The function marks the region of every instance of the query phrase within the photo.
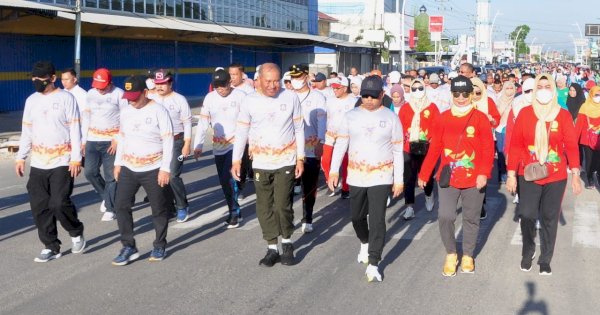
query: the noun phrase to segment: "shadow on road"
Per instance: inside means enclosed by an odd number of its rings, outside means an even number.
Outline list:
[[[548,306],[546,302],[542,299],[536,301],[536,286],[533,282],[529,281],[526,284],[528,296],[520,310],[516,313],[519,315],[540,314],[543,315],[548,315]]]

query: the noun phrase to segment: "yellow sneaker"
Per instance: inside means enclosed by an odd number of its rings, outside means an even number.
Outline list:
[[[465,255],[464,254],[461,260],[461,271],[464,273],[474,273],[475,266],[474,265],[474,260],[472,257]]]
[[[452,254],[447,254],[445,261],[445,263],[443,269],[443,275],[448,277],[452,277],[456,275],[456,271],[458,263],[458,258],[456,253]]]

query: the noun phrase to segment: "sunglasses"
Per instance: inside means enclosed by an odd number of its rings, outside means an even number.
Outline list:
[[[455,98],[459,98],[461,95],[463,98],[467,98],[469,97],[471,93],[469,92],[452,92],[453,97]]]
[[[474,94],[478,96],[482,95],[482,92],[474,92]]]
[[[423,91],[424,89],[424,88],[422,85],[421,87],[417,87],[419,88],[415,87],[411,88],[411,89],[413,92],[418,91],[416,90]]]
[[[370,99],[368,98],[375,99],[376,99],[380,96],[378,95],[375,96],[371,95],[361,95],[361,98],[364,99]]]
[[[529,90],[525,90],[524,93],[527,94],[531,93],[532,91],[532,89],[527,89]]]

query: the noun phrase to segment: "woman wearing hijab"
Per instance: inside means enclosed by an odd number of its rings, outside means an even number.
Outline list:
[[[516,87],[514,83],[510,81],[506,81],[503,86],[500,96],[496,105],[501,117],[499,124],[495,129],[496,147],[496,151],[498,155],[498,178],[503,185],[506,181],[506,162],[504,152],[504,147],[506,131],[506,128],[509,116],[512,110],[512,107],[516,91]]]
[[[412,80],[411,87],[411,92],[409,102],[402,106],[399,113],[399,117],[404,131],[404,179],[405,187],[404,196],[406,207],[403,217],[406,221],[414,218],[415,214],[413,206],[415,201],[415,191],[417,179],[417,175],[421,168],[429,146],[435,124],[440,113],[436,105],[430,102],[426,94],[424,82],[420,79]],[[425,192],[425,202],[427,211],[432,211],[434,204],[432,193],[433,191],[433,173],[428,178],[427,183],[424,188]]]
[[[567,108],[571,115],[574,122],[576,118],[582,105],[586,100],[583,89],[580,85],[576,83],[572,83],[569,88],[569,93],[566,104],[567,104]]]
[[[493,99],[489,96],[486,88],[483,82],[478,78],[475,77],[471,79],[473,86],[473,101],[476,109],[484,113],[488,118],[491,125],[491,129],[497,128],[500,122],[501,115],[500,114]],[[484,199],[481,210],[481,220],[487,218],[487,212],[485,208],[486,201],[484,196]],[[499,95],[501,91],[500,89]]]
[[[600,87],[594,86],[590,91],[587,99],[580,108],[575,127],[580,146],[583,151],[585,159],[585,172],[588,180],[586,186],[587,189],[594,189],[594,172],[598,177],[600,169],[600,143],[599,139],[600,129]]]
[[[517,117],[511,139],[508,157],[508,176],[506,185],[509,192],[515,193],[518,181],[520,196],[518,211],[523,240],[521,270],[530,272],[535,254],[536,245],[535,241],[536,229],[535,223],[539,213],[541,226],[540,233],[541,251],[538,261],[540,268],[539,275],[552,275],[550,264],[554,250],[559,216],[562,200],[567,184],[567,167],[571,168],[572,180],[571,184],[574,195],[581,192],[579,153],[576,132],[570,114],[558,105],[555,83],[551,75],[546,73],[536,77],[531,105],[522,109]],[[532,176],[531,167],[539,167],[543,165],[547,169],[547,175]]]
[[[362,97],[360,95],[360,88],[363,80],[361,77],[357,76],[356,76],[352,78],[350,82],[350,88],[353,96],[358,99],[358,98]]]
[[[391,89],[390,93],[392,100],[392,104],[390,107],[391,111],[392,109],[396,115],[400,115],[399,114],[401,108],[405,103],[404,90],[401,84],[394,84]]]
[[[473,273],[475,269],[474,254],[480,223],[480,213],[484,196],[484,190],[493,167],[494,153],[494,146],[492,132],[488,117],[480,111],[475,109],[473,102],[473,86],[470,80],[463,76],[459,76],[451,81],[452,104],[450,109],[441,114],[436,124],[436,129],[433,133],[429,150],[421,168],[418,178],[419,187],[425,188],[439,158],[440,162],[437,175],[439,200],[438,217],[441,238],[447,253],[443,270],[443,276],[455,276],[458,264],[458,256],[455,235],[455,223],[457,215],[457,207],[460,199],[462,206],[462,224],[463,238],[462,243],[463,255],[461,259],[461,270],[465,273]]]

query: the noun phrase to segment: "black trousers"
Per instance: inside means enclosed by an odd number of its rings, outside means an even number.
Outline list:
[[[230,151],[222,155],[215,155],[214,157],[220,184],[227,203],[230,215],[236,214],[234,215],[240,216],[240,207],[237,199],[239,191],[238,190],[238,184],[233,178],[231,174],[232,160],[232,149]]]
[[[168,213],[173,211],[171,188],[167,185],[160,187],[157,180],[159,169],[143,172],[134,172],[126,167],[121,167],[121,171],[119,176],[115,201],[116,216],[123,246],[137,247],[134,237],[134,224],[132,214],[132,208],[135,195],[141,186],[143,187],[148,197],[152,213],[152,219],[156,234],[153,246],[164,248],[166,245],[166,240],[168,224]]]
[[[71,237],[82,236],[84,227],[81,221],[79,221],[76,209],[70,198],[73,190],[73,180],[67,166],[47,170],[31,167],[30,174],[27,184],[27,189],[29,196],[32,213],[40,241],[44,244],[46,248],[54,251],[59,252],[61,243],[58,237],[56,221],[58,220],[64,229],[68,232]]]
[[[313,158],[306,158],[304,165],[304,171],[302,177],[301,177],[303,189],[303,216],[302,223],[312,223],[313,217],[313,211],[316,200],[317,189],[318,181],[320,170],[320,160]]]
[[[387,198],[391,192],[391,185],[377,185],[379,186],[365,187],[350,186],[351,220],[357,236],[362,244],[369,243],[369,264],[376,265],[381,261],[381,257],[385,241],[386,228],[385,217]]]
[[[405,203],[410,205],[415,203],[415,192],[417,181],[418,174],[420,170],[424,160],[425,156],[420,155],[416,155],[404,152],[404,169],[403,178],[405,185],[404,195]],[[425,187],[424,191],[426,196],[431,196],[434,186],[433,187],[434,178],[434,172],[432,172]]]
[[[240,175],[239,189],[242,190],[244,189],[246,183],[248,178],[253,179],[254,177],[254,172],[252,166],[252,160],[250,159],[249,152],[249,146],[247,143],[242,157]]]
[[[594,185],[593,173],[600,171],[600,151],[596,151],[591,149],[590,147],[585,145],[581,145],[584,152],[585,166],[585,170],[589,185]]]
[[[531,257],[535,251],[535,242],[536,232],[535,223],[539,215],[541,227],[540,232],[540,243],[541,253],[538,260],[538,264],[550,264],[553,255],[557,234],[557,230],[561,207],[562,199],[566,188],[567,180],[554,182],[543,185],[539,185],[533,182],[526,181],[523,176],[519,176],[518,181],[520,188],[520,199],[518,208],[521,220],[520,224],[523,240],[522,257]]]

